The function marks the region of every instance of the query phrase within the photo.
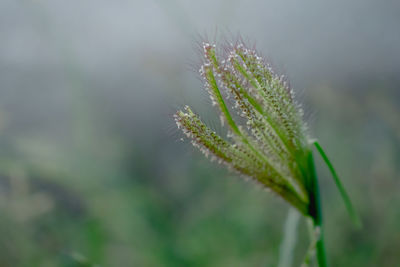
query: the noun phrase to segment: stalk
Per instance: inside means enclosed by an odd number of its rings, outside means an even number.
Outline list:
[[[288,212],[288,214],[284,228],[284,236],[280,248],[279,262],[278,267],[288,267],[292,266],[293,256],[297,240],[297,229],[300,219],[300,213],[296,209],[291,207]]]
[[[308,157],[308,161],[311,178],[310,197],[310,215],[312,218],[314,227],[314,231],[317,233],[316,250],[318,265],[320,267],[328,267],[326,255],[324,239],[322,214],[321,201],[318,182],[318,178],[316,173],[314,160],[312,152],[310,150]]]

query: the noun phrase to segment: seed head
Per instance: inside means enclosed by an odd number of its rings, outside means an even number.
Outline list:
[[[221,123],[229,128],[229,132],[226,138],[220,136],[204,124],[199,117],[186,105],[182,111],[178,111],[174,116],[176,123],[193,145],[198,148],[208,157],[226,165],[231,169],[258,182],[273,191],[299,210],[303,215],[309,215],[309,209],[310,199],[308,187],[310,181],[307,157],[311,150],[301,107],[295,101],[294,93],[283,76],[278,76],[266,62],[254,50],[247,48],[242,42],[225,48],[226,52],[224,58],[220,58],[217,54],[215,45],[203,42],[204,63],[199,70],[213,105],[218,107],[221,119]],[[245,123],[241,125],[237,123],[238,119],[236,114],[244,119]],[[233,106],[229,106],[227,100],[233,98]]]

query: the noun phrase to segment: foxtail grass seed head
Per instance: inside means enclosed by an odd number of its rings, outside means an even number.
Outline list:
[[[311,147],[303,118],[303,112],[299,104],[295,101],[294,93],[283,76],[277,75],[267,63],[253,50],[240,43],[223,48],[224,56],[217,55],[216,45],[203,43],[204,59],[200,71],[206,89],[214,106],[218,107],[222,125],[228,127],[228,133],[227,137],[222,137],[205,125],[200,118],[187,106],[174,115],[177,125],[191,142],[196,147],[208,157],[221,163],[240,174],[256,181],[265,187],[270,189],[299,210],[303,215],[310,215],[310,190],[311,180],[309,166],[307,162]],[[238,116],[242,118],[245,123],[239,124]]]

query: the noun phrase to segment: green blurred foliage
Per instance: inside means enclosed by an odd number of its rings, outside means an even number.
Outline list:
[[[9,148],[1,151],[0,206],[2,217],[0,229],[0,266],[115,266],[276,266],[278,252],[287,205],[252,182],[243,181],[214,164],[210,163],[189,146],[176,141],[178,136],[161,136],[151,141],[156,145],[140,144],[140,140],[103,134],[99,135],[81,136],[82,141],[65,144],[36,137],[13,138],[7,142]],[[399,176],[400,136],[397,127],[386,113],[397,107],[386,90],[376,96],[376,91],[373,87],[360,97],[345,91],[334,91],[326,86],[323,95],[316,88],[307,104],[319,113],[313,127],[330,154],[361,215],[364,226],[360,231],[353,227],[327,170],[319,163],[326,225],[328,254],[333,266],[394,266],[400,259],[397,252],[400,247]],[[301,237],[296,249],[295,262],[300,262],[308,244],[304,222],[300,227]],[[340,109],[335,108],[336,103],[342,103]],[[385,104],[376,105],[377,99]]]

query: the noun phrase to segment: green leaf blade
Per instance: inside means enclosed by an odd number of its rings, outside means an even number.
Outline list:
[[[313,141],[313,143],[317,150],[320,154],[325,163],[328,167],[332,175],[334,181],[337,187],[346,207],[351,218],[353,222],[357,228],[361,228],[363,226],[362,225],[361,221],[354,208],[348,194],[345,189],[333,166],[322,147],[321,146],[318,141]]]

